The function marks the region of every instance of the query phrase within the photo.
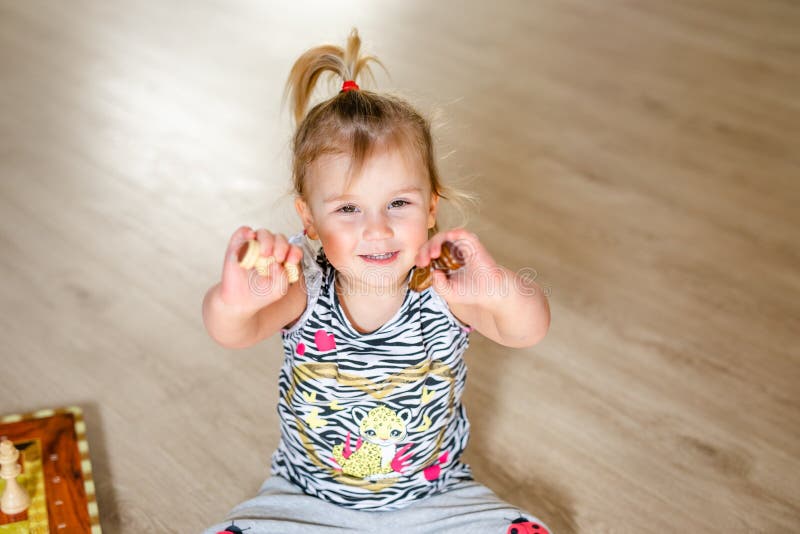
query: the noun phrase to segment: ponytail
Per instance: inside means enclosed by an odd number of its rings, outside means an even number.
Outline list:
[[[356,29],[354,27],[347,39],[346,48],[334,45],[322,45],[309,49],[298,58],[291,70],[285,88],[284,99],[288,98],[295,121],[298,125],[304,117],[312,94],[321,75],[327,72],[333,77],[338,77],[342,82],[349,81],[355,81],[363,71],[371,77],[374,83],[374,77],[368,63],[372,61],[383,67],[382,63],[374,56],[368,56],[360,57],[361,40]]]

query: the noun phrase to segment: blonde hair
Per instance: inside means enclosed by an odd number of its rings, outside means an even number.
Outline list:
[[[357,81],[362,74],[367,74],[375,81],[368,63],[374,62],[385,68],[375,56],[360,56],[361,40],[355,27],[349,35],[345,49],[335,45],[323,45],[309,49],[298,58],[292,68],[287,81],[284,99],[288,97],[297,127],[292,144],[292,169],[294,194],[306,199],[306,178],[309,167],[321,156],[328,154],[346,154],[350,156],[349,177],[357,175],[366,160],[375,150],[390,146],[403,149],[404,156],[412,158],[427,171],[432,193],[455,204],[462,213],[464,204],[475,200],[472,195],[442,183],[436,164],[430,122],[416,111],[407,101],[395,95],[378,93],[362,89],[342,91],[305,112],[321,74],[328,73],[338,81]],[[438,222],[429,232],[431,236],[438,231]]]

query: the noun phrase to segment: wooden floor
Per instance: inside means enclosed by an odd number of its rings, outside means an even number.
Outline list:
[[[254,492],[267,474],[269,456],[277,442],[276,379],[281,357],[279,338],[245,351],[225,351],[208,339],[199,310],[205,290],[219,278],[227,236],[242,223],[293,234],[300,227],[289,196],[289,112],[281,107],[282,85],[294,59],[308,47],[326,41],[342,42],[353,25],[392,73],[378,76],[379,88],[399,91],[436,119],[443,175],[480,195],[468,223],[499,262],[513,269],[536,269],[537,281],[551,292],[552,327],[545,341],[530,350],[507,349],[475,334],[468,355],[470,378],[466,399],[473,430],[467,457],[478,479],[562,533],[800,532],[800,4],[789,0],[554,0],[487,2],[386,2],[48,1],[0,0],[0,381],[0,414],[77,404],[85,409],[102,522],[106,533],[197,532]]]

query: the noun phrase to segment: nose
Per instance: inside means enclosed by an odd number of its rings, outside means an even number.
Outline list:
[[[385,239],[393,236],[393,231],[389,222],[389,218],[387,214],[383,212],[371,214],[366,220],[364,230],[364,239],[370,241]]]

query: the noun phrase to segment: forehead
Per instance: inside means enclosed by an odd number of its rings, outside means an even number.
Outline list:
[[[382,149],[367,156],[358,172],[351,172],[353,161],[349,154],[326,154],[319,157],[309,168],[307,183],[311,197],[321,202],[343,195],[358,197],[371,197],[377,195],[386,194],[402,189],[417,188],[423,193],[430,192],[430,186],[426,171],[417,158],[411,157],[400,150]]]

